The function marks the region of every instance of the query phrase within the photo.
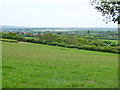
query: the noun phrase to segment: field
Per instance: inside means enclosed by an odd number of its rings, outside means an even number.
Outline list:
[[[2,83],[3,88],[117,88],[118,86],[118,55],[116,54],[100,52],[89,51],[83,50],[79,50],[75,49],[52,46],[38,44],[28,43],[19,43],[7,42],[3,42],[2,45],[2,73],[3,77],[2,78],[3,85]]]

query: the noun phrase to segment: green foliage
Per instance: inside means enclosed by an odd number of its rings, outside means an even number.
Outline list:
[[[26,36],[28,37],[32,37],[34,35],[31,33],[27,33]]]
[[[114,42],[113,42],[109,45],[112,46],[116,46],[118,45]]]
[[[41,39],[42,37],[41,33],[37,33],[39,34],[35,35],[35,38],[37,38]]]
[[[45,33],[47,34],[43,34],[42,37],[43,40],[47,40],[49,42],[55,41],[56,40],[56,36],[51,33]]]
[[[18,41],[17,40],[9,39],[5,39],[1,38],[0,41],[10,42],[14,42],[17,43]]]
[[[2,38],[2,32],[0,32],[0,38]]]
[[[114,22],[118,22],[120,25],[120,18],[119,20],[120,16],[118,15],[120,12],[118,6],[120,3],[120,1],[118,0],[90,0],[91,5],[93,5],[95,9],[97,9],[100,13],[101,11],[102,15],[106,17],[104,20],[105,22],[106,20],[106,23],[113,21]]]
[[[103,43],[109,44],[113,42],[107,40],[102,42],[105,42]]]
[[[95,46],[99,46],[99,42],[97,41],[92,41],[92,42]]]
[[[18,34],[11,32],[9,32],[8,35],[12,36],[16,36]]]
[[[50,33],[46,33],[42,35],[39,37],[34,38],[34,37],[25,38],[24,36],[19,36],[13,33],[9,33],[7,34],[3,34],[3,38],[12,39],[14,39],[18,41],[30,42],[35,43],[44,44],[56,46],[66,47],[71,48],[75,48],[88,50],[95,51],[105,52],[116,53],[120,53],[116,50],[118,50],[117,46],[119,45],[118,43],[109,41],[105,40],[106,41],[100,40],[102,41],[97,40],[93,40],[89,41],[87,39],[78,37],[67,36],[63,36],[59,37]],[[113,47],[115,48],[112,48]]]

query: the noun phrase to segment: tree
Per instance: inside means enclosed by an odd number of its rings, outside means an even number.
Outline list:
[[[2,34],[4,33],[0,32],[0,38],[2,38]]]
[[[27,33],[26,36],[29,37],[33,36],[33,33]]]
[[[113,21],[114,23],[118,22],[116,23],[120,24],[120,5],[119,7],[120,3],[120,0],[90,0],[91,5],[93,5],[96,10],[97,8],[98,12],[102,12],[102,15],[105,16],[105,19],[102,20],[106,21],[106,23]]]
[[[9,32],[8,35],[12,36],[16,36],[16,33],[12,32]]]
[[[120,0],[90,0],[91,5],[93,5],[95,9],[96,9],[100,12],[102,12],[102,15],[106,17],[106,18],[102,20],[106,21],[106,23],[113,21],[115,24],[117,21],[118,25],[118,36],[120,40]]]
[[[36,36],[35,34],[35,37],[41,39],[42,37],[41,33],[39,31]]]
[[[19,30],[18,32],[17,30],[16,34],[20,34]]]
[[[46,33],[42,35],[42,39],[45,40],[50,41],[51,42],[56,40],[56,36],[51,33]]]
[[[88,30],[88,36],[90,34],[90,30]]]

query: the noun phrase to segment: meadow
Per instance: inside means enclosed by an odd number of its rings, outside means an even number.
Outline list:
[[[74,49],[55,46],[44,45],[40,44],[28,43],[20,43],[6,42],[2,42],[2,87],[5,88],[117,88],[118,86],[118,54],[101,52]]]

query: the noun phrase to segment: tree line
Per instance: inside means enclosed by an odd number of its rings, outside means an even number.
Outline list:
[[[7,33],[6,35],[6,33],[2,33],[2,38],[9,39],[13,39],[18,41],[29,42],[41,44],[51,45],[54,46],[58,46],[70,48],[81,49],[95,51],[105,52],[116,53],[120,53],[119,51],[120,47],[119,49],[119,42],[118,44],[114,43],[111,43],[110,45],[110,41],[102,42],[104,41],[93,40],[91,41],[85,38],[78,37],[66,36],[61,36],[50,33],[44,33],[43,35],[40,33],[39,32],[36,36],[35,34],[34,37],[26,38],[25,36],[21,35],[21,36],[18,34],[11,32]]]

